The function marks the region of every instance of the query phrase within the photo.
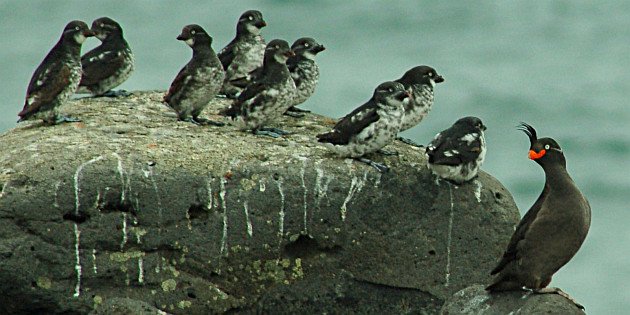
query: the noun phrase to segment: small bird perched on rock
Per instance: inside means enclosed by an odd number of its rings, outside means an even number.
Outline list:
[[[230,98],[235,98],[242,91],[242,87],[233,85],[230,81],[248,81],[245,85],[250,84],[249,73],[262,65],[265,49],[265,41],[260,34],[262,28],[267,25],[263,18],[262,13],[256,10],[250,10],[243,13],[240,17],[237,23],[237,28],[236,37],[217,54],[226,73],[223,86],[221,93]]]
[[[60,39],[40,64],[34,73],[28,86],[25,104],[23,110],[17,115],[21,117],[18,122],[34,118],[43,120],[45,124],[51,125],[66,122],[76,122],[80,119],[62,116],[57,113],[57,108],[63,104],[76,90],[80,81],[82,72],[81,67],[80,54],[82,43],[93,34],[85,22],[75,20],[66,25]]]
[[[103,17],[93,21],[91,29],[97,38],[102,41],[101,45],[86,53],[81,59],[83,73],[77,93],[89,93],[95,96],[127,96],[130,94],[123,90],[114,92],[110,90],[126,81],[130,76],[134,69],[134,56],[128,44],[123,36],[123,31],[120,25],[115,21],[107,17]]]
[[[428,167],[433,173],[439,177],[453,182],[457,184],[461,184],[470,180],[477,176],[478,171],[484,160],[486,152],[486,143],[484,135],[484,131],[486,127],[478,117],[468,116],[458,120],[449,128],[437,134],[427,147],[426,152],[428,159]]]
[[[191,59],[180,71],[172,83],[167,93],[164,97],[164,102],[166,103],[177,112],[179,121],[188,121],[197,124],[210,124],[220,126],[224,125],[223,123],[201,118],[199,116],[203,110],[208,104],[217,94],[221,88],[225,74],[220,62],[211,46],[212,39],[200,25],[192,24],[184,27],[177,39],[183,41],[193,49],[193,55]]]
[[[260,77],[246,88],[238,97],[234,104],[221,113],[231,117],[235,125],[244,130],[251,130],[256,134],[278,137],[288,132],[275,128],[265,128],[264,125],[277,119],[292,105],[296,90],[295,84],[286,66],[286,61],[294,54],[285,40],[274,39],[266,47],[262,73]]]
[[[400,129],[401,122],[404,117],[404,106],[409,100],[410,96],[402,84],[395,82],[384,82],[376,88],[371,99],[341,119],[330,132],[317,135],[318,141],[324,144],[335,153],[342,157],[351,157],[374,167],[381,172],[385,172],[389,170],[387,166],[362,157],[366,154],[376,152],[394,140]]]
[[[411,101],[405,106],[405,116],[401,128],[401,132],[411,128],[420,123],[428,114],[431,109],[434,102],[434,89],[436,84],[444,82],[444,78],[437,73],[432,67],[423,65],[410,68],[401,78],[395,81],[402,83],[407,91],[412,95]],[[406,138],[399,137],[398,139],[408,144],[420,147],[421,146]]]
[[[507,248],[498,264],[490,274],[497,275],[494,281],[485,289],[491,292],[529,289],[537,293],[557,293],[568,298],[579,307],[584,308],[558,288],[546,288],[552,279],[553,274],[566,264],[577,252],[584,241],[589,229],[591,220],[591,209],[589,203],[567,172],[565,156],[558,143],[552,138],[537,138],[536,129],[523,122],[520,127],[528,136],[530,141],[529,157],[541,166],[545,174],[545,184],[541,194],[519,223],[511,238]]]
[[[286,114],[293,116],[301,117],[301,115],[296,113],[310,111],[297,108],[296,106],[305,102],[314,92],[319,79],[319,68],[315,61],[315,56],[320,52],[324,51],[325,47],[312,38],[304,37],[295,41],[290,48],[295,52],[295,56],[290,58],[287,62],[287,66],[296,85],[297,93],[293,106],[290,107]]]

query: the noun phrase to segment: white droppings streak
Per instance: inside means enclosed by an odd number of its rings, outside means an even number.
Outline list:
[[[127,214],[126,212],[122,212],[122,231],[123,235],[122,240],[120,246],[121,250],[123,249],[126,244],[128,240],[127,227]]]
[[[284,229],[285,207],[285,197],[284,192],[282,188],[282,180],[280,179],[276,181],[280,196],[281,200],[281,202],[279,214],[279,233],[278,233],[280,238],[279,242],[281,242],[284,235]]]
[[[207,202],[206,206],[209,212],[213,207],[213,197],[212,192],[211,181],[209,178],[207,181],[206,179],[207,197]]]
[[[474,180],[474,182],[476,186],[474,194],[475,194],[476,199],[478,203],[481,203],[481,199],[482,183],[478,180]]]
[[[81,171],[82,173],[83,168],[88,165],[94,163],[103,159],[103,156],[98,156],[80,165],[77,169],[74,175],[74,179],[75,199],[75,214],[77,214],[78,216],[80,204],[80,184],[79,186]]]
[[[143,170],[144,175],[145,177],[150,179],[152,183],[153,188],[156,194],[156,200],[158,207],[159,222],[157,223],[161,224],[163,215],[163,211],[162,206],[161,199],[158,187],[154,177],[153,172],[151,168],[150,167],[147,171]],[[159,232],[162,229],[158,229]]]
[[[263,179],[259,181],[259,191],[261,192],[265,192],[266,188],[266,181],[267,180]]]
[[[321,167],[321,160],[315,163],[315,167],[317,175],[315,181],[315,193],[317,198],[315,200],[315,206],[318,210],[320,207],[321,201],[323,197],[327,197],[327,192],[329,183],[333,179],[325,177],[324,171]]]
[[[304,228],[303,232],[304,234],[308,234],[307,222],[308,211],[307,200],[308,190],[306,186],[305,179],[305,171],[307,164],[307,159],[303,157],[302,162],[302,167],[300,172],[301,182],[303,190],[303,218]]]
[[[143,262],[143,258],[141,255],[138,259],[138,283],[143,284],[144,280]]]
[[[223,232],[221,244],[220,252],[223,256],[223,254],[228,255],[227,248],[227,240],[228,224],[228,220],[226,202],[226,189],[225,185],[228,181],[224,178],[221,178],[220,185],[220,196],[223,209]]]
[[[124,172],[125,174],[123,167],[122,160],[119,154],[115,152],[111,154],[117,158],[117,168],[119,175],[121,183],[121,202],[125,202],[125,192],[126,190]]]
[[[348,194],[345,199],[340,209],[341,213],[341,218],[344,222],[347,216],[347,206],[348,204],[354,196],[356,192],[361,191],[364,185],[365,181],[366,180],[359,180],[356,176],[352,178],[352,179]]]
[[[245,217],[246,219],[247,230],[247,234],[251,237],[253,236],[253,230],[252,223],[249,216],[248,203],[249,202],[245,201],[243,203]]]
[[[77,276],[77,281],[76,283],[74,297],[79,297],[80,293],[81,283],[82,268],[80,258],[80,231],[77,223],[74,223],[75,245],[75,256],[76,258],[75,269]]]
[[[97,270],[96,257],[96,249],[92,249],[92,255],[93,269],[92,267],[94,274],[97,274]]]
[[[448,183],[449,190],[450,204],[450,210],[448,230],[447,245],[447,259],[445,277],[445,286],[448,287],[450,283],[449,284],[450,276],[450,270],[451,260],[450,256],[451,252],[452,232],[454,215],[454,204],[452,190],[452,184]]]
[[[56,185],[55,183],[54,201],[53,205],[55,208],[59,208],[58,197],[58,192],[60,187],[62,183],[61,181],[57,181]],[[2,196],[4,191],[8,184],[8,182],[3,186],[2,191],[1,193],[0,191],[0,197]]]
[[[189,207],[186,211],[185,218],[186,216],[187,222],[187,227],[191,232],[192,230],[192,225],[190,213],[190,209]]]

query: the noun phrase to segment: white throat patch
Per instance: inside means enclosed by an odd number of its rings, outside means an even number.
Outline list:
[[[74,36],[74,40],[79,44],[81,44],[86,40],[86,36],[83,35],[83,33],[79,33]]]

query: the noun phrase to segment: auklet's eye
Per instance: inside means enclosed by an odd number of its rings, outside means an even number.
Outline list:
[[[393,88],[389,88],[387,91],[390,93],[393,93],[394,91],[394,89]]]
[[[304,43],[304,47],[309,47],[310,45],[308,43]]]
[[[433,75],[433,72],[430,72],[428,73],[429,77],[433,77],[434,73]]]
[[[254,17],[252,16],[248,16],[248,20],[250,20],[250,21],[254,19]]]
[[[193,30],[191,32],[192,35],[196,34],[196,32],[197,31]]]
[[[81,29],[79,28],[81,27],[77,26],[76,25],[75,30],[79,31]]]
[[[550,147],[547,143],[547,146],[546,144],[544,148],[547,150],[551,149],[550,148]]]
[[[101,23],[100,26],[102,28],[105,26],[104,23]]]

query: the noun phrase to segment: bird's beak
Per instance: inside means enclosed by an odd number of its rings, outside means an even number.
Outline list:
[[[83,30],[83,35],[86,37],[91,37],[96,35],[97,34],[93,31],[89,29],[88,29],[84,31]]]
[[[289,50],[283,54],[287,57],[293,57],[295,56],[295,52],[293,50]]]
[[[254,25],[259,28],[262,28],[268,25],[266,23],[264,20],[262,20],[260,21],[255,24]]]
[[[322,45],[318,45],[314,47],[313,50],[316,53],[318,53],[325,50],[326,48]]]
[[[435,83],[440,83],[445,81],[445,80],[441,75],[437,75],[434,80]]]
[[[534,151],[536,150],[530,149],[528,155],[529,159],[534,160],[536,160],[543,157],[546,153],[546,151],[547,150],[543,149],[539,152]]]

